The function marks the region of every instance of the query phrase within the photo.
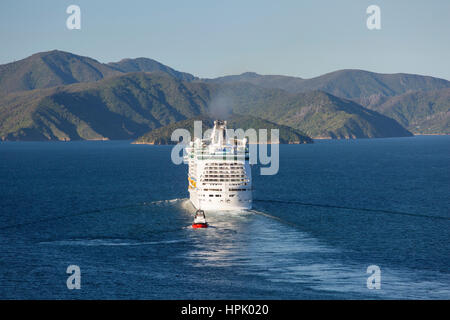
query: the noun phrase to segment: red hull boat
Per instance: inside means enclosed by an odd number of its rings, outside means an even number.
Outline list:
[[[196,214],[195,215],[194,222],[192,225],[193,228],[207,228],[208,226],[207,222],[206,221],[205,214],[203,210],[197,210]]]
[[[206,223],[196,223],[192,224],[192,227],[195,228],[207,228],[208,226],[208,224]]]

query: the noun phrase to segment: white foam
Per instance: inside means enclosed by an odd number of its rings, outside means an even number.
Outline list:
[[[45,245],[50,245],[73,246],[136,246],[151,245],[170,244],[184,242],[187,240],[183,239],[177,240],[155,241],[143,241],[135,240],[127,239],[129,240],[123,239],[68,239],[66,240],[62,240],[42,242],[38,244]]]
[[[406,270],[381,265],[382,275],[382,290],[371,290],[367,288],[367,265],[360,263],[346,261],[342,251],[325,243],[303,231],[297,226],[269,214],[253,210],[249,212],[259,215],[249,219],[249,214],[245,216],[217,214],[211,215],[211,219],[216,223],[217,229],[204,234],[198,240],[194,239],[195,249],[186,253],[186,257],[196,266],[225,267],[235,268],[236,272],[264,277],[268,281],[280,283],[299,283],[313,290],[348,294],[359,297],[395,299],[413,299],[450,298],[450,291],[448,287],[450,276],[442,274],[427,274],[426,272]],[[422,280],[427,278],[439,280]],[[230,231],[236,232],[230,236]]]

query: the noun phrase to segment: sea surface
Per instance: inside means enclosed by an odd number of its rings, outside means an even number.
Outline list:
[[[211,228],[200,230],[191,228],[194,211],[187,197],[187,165],[175,165],[170,161],[171,146],[134,145],[127,141],[32,142],[0,142],[0,299],[450,299],[450,136],[418,136],[408,138],[319,141],[311,145],[280,145],[280,173],[272,176],[260,176],[258,166],[253,166],[254,209],[246,212],[218,212],[206,214]],[[78,265],[81,271],[81,289],[68,290],[66,283],[68,265]],[[367,289],[367,268],[372,265],[380,267],[380,289]]]

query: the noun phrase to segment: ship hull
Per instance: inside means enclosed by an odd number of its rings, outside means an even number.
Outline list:
[[[229,201],[214,198],[208,199],[199,199],[198,193],[194,191],[190,191],[190,200],[193,205],[197,210],[199,209],[207,211],[234,211],[247,210],[252,209],[251,191],[242,192],[242,195],[238,195],[238,197],[233,197],[233,199],[228,199]]]
[[[212,211],[225,211],[248,210],[252,208],[252,199],[251,170],[248,161],[236,162],[222,162],[219,164],[213,162],[217,169],[210,169],[211,162],[195,161],[190,163],[195,167],[195,171],[198,175],[192,175],[188,177],[189,185],[190,200],[196,209]],[[215,176],[219,176],[219,179],[211,181],[207,180],[210,170],[215,171]],[[233,172],[233,178],[228,178],[228,172]],[[234,178],[235,176],[243,177],[245,178]],[[233,179],[226,182],[220,180],[226,180]]]

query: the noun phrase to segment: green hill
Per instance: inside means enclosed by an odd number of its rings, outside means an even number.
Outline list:
[[[275,75],[261,75],[249,72],[241,74],[222,77],[206,80],[213,83],[228,84],[226,85],[237,84],[242,85],[246,83],[269,89],[282,89],[294,94],[320,90],[341,98],[349,99],[365,107],[379,112],[398,121],[407,128],[416,132],[422,132],[437,133],[448,132],[448,123],[441,107],[432,107],[424,111],[423,102],[429,98],[431,103],[436,100],[439,106],[446,98],[446,88],[450,88],[450,82],[446,80],[427,76],[400,73],[396,74],[384,74],[358,70],[347,69],[333,72],[309,79]],[[426,114],[426,122],[420,119]],[[414,107],[414,98],[419,99]],[[398,106],[393,109],[389,107],[394,104]],[[410,100],[403,103],[399,100]],[[399,108],[400,103],[404,106]]]
[[[248,83],[265,88],[270,88],[281,89],[293,93],[298,93],[318,90],[326,92],[339,97],[354,100],[364,106],[369,106],[373,103],[377,103],[380,97],[389,97],[398,95],[413,91],[422,90],[420,91],[436,90],[450,87],[450,81],[445,80],[428,76],[401,73],[393,74],[385,74],[353,69],[344,69],[325,74],[314,78],[306,79],[295,77],[275,75],[260,75],[255,73],[247,72],[240,75],[234,75],[205,80],[215,83]]]
[[[209,84],[199,81],[182,81],[164,72],[143,73],[139,72],[110,77],[96,82],[72,84],[67,86],[14,93],[0,98],[0,137],[4,140],[67,140],[90,139],[134,139],[153,129],[182,120],[202,115],[215,114],[222,98],[227,97],[222,102],[223,106],[234,113],[256,117],[305,132],[309,136],[321,136],[337,138],[406,136],[410,134],[395,121],[350,101],[341,99],[319,91],[294,95],[279,89],[266,89],[248,84],[233,84],[227,85]]]
[[[308,80],[297,77],[293,77],[280,75],[261,75],[254,72],[246,72],[239,75],[232,75],[220,77],[212,79],[204,79],[204,81],[215,83],[223,84],[238,83],[249,83],[260,87],[272,89],[281,89],[287,91],[291,93],[297,93],[301,91],[301,87],[303,83]]]
[[[175,70],[155,60],[141,57],[142,58],[128,59],[124,59],[118,62],[112,63],[108,63],[107,65],[118,71],[125,73],[142,71],[145,72],[162,71],[178,79],[186,81],[191,81],[196,79],[193,75]]]
[[[161,71],[171,75],[182,80],[193,80],[195,77],[187,73],[179,72],[156,61],[151,59],[142,58],[134,59],[125,59],[115,63],[103,64],[91,58],[73,54],[68,52],[55,50],[51,51],[38,53],[24,59],[11,63],[0,65],[0,94],[6,94],[19,91],[47,88],[76,83],[97,81],[108,77],[125,73],[142,71],[146,72]]]
[[[416,90],[433,90],[450,87],[450,82],[446,80],[427,76],[400,73],[394,74],[385,74],[377,73],[361,70],[346,69],[333,72],[310,79],[304,82],[300,90],[302,92],[313,90],[321,90],[343,98],[352,99],[365,106],[369,106],[371,97],[376,96],[393,96]]]
[[[401,73],[393,74],[384,74],[358,70],[340,70],[309,79],[274,75],[261,75],[251,72],[206,80],[211,82],[229,85],[238,84],[238,85],[251,84],[268,89],[281,89],[293,93],[300,93],[320,90],[336,96],[351,100],[367,108],[381,113],[396,120],[406,128],[418,133],[449,133],[448,114],[448,88],[450,88],[450,82],[444,79],[418,75]],[[342,128],[339,132],[339,135],[347,136],[352,131],[351,126],[358,131],[354,126],[365,127],[357,119],[346,125],[335,118],[334,125],[330,126],[332,133],[336,130],[336,124]],[[315,135],[319,132],[309,124],[302,124],[302,129],[311,134]],[[295,126],[293,119],[283,123]],[[271,116],[272,121],[283,121]]]
[[[393,97],[377,107],[376,110],[396,120],[410,131],[420,134],[450,134],[450,88],[445,89],[429,91],[416,91]]]
[[[102,80],[96,82],[75,84],[63,87],[45,89],[14,93],[0,98],[0,137],[4,140],[68,140],[91,139],[133,139],[155,128],[207,112],[206,100],[209,94],[208,88],[202,83],[182,82],[162,72],[153,73],[131,73]]]
[[[119,72],[93,59],[76,55],[66,52],[54,50],[35,54],[27,58],[8,64],[0,65],[0,93],[5,94],[18,91],[29,90],[40,88],[46,88],[81,82],[92,82],[119,73]]]
[[[300,131],[286,126],[276,124],[262,119],[249,116],[236,115],[234,114],[227,119],[227,127],[231,129],[241,129],[245,130],[252,128],[256,130],[263,129],[268,129],[268,137],[270,140],[270,129],[279,129],[279,142],[285,144],[294,144],[313,143],[312,139]],[[215,119],[205,116],[181,121],[155,129],[136,139],[135,143],[142,144],[175,144],[171,139],[172,132],[179,128],[183,128],[189,131],[192,138],[194,133],[194,121],[198,120],[202,120],[202,129],[204,133],[208,129],[212,128],[214,120]]]
[[[256,116],[273,122],[301,130],[311,137],[338,138],[365,138],[410,136],[411,134],[395,121],[374,111],[365,108],[350,100],[342,99],[321,91],[314,91],[296,94],[288,94],[284,91],[277,89],[267,89],[243,83],[233,83],[222,86],[221,93],[233,101],[233,113]]]
[[[261,75],[249,72],[242,74],[209,79],[199,79],[190,74],[178,71],[149,58],[126,59],[106,64],[93,59],[57,50],[35,54],[27,58],[0,66],[0,138],[8,140],[37,139],[45,140],[66,139],[133,139],[150,130],[175,122],[208,113],[219,117],[230,112],[256,117],[300,130],[314,137],[346,138],[406,136],[410,134],[396,122],[418,133],[448,133],[448,112],[447,108],[449,81],[431,77],[409,74],[382,74],[359,70],[340,70],[309,79],[276,75]]]

